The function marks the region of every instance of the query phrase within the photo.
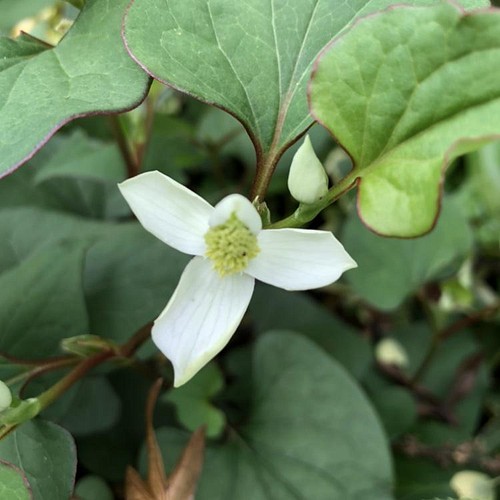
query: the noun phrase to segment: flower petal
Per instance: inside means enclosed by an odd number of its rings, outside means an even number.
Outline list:
[[[217,203],[209,221],[211,227],[217,226],[225,223],[234,212],[239,220],[245,224],[252,233],[257,234],[262,228],[262,221],[256,209],[248,199],[239,194],[232,194],[227,196]]]
[[[278,229],[276,230],[263,230],[257,237],[260,250],[258,256],[251,260],[245,272],[257,279],[266,283],[288,290],[306,290],[325,286],[337,280],[345,270],[357,267],[355,261],[351,258],[342,245],[330,232],[322,231],[295,229]]]
[[[194,257],[186,267],[175,292],[165,309],[155,322],[152,332],[152,339],[158,347],[170,360],[174,367],[175,377],[174,386],[177,387],[187,382],[226,345],[237,328],[247,308],[253,292],[254,278],[244,274],[236,274],[221,278],[213,268],[211,262],[201,257]]]
[[[170,246],[182,252],[193,255],[202,255],[205,251],[205,245],[204,236],[209,227],[208,221],[214,209],[210,204],[193,192],[169,177],[157,171],[152,171],[141,174],[125,181],[119,185],[120,190],[136,216],[145,229]]]

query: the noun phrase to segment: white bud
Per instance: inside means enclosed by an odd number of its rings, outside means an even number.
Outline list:
[[[460,499],[489,500],[495,500],[495,481],[486,474],[480,472],[469,470],[456,473],[451,479],[450,484],[451,488],[455,491]]]
[[[387,365],[393,365],[401,368],[405,368],[408,366],[409,362],[406,352],[400,343],[394,339],[390,338],[383,338],[377,345],[375,351],[375,356],[378,362]]]
[[[292,197],[301,203],[310,204],[315,202],[327,194],[328,188],[328,177],[322,164],[317,157],[315,153],[308,135],[306,135],[303,143],[294,155],[290,169],[288,180],[288,187]]]
[[[12,400],[12,396],[11,392],[9,388],[4,382],[0,381],[0,411],[2,411],[6,409],[11,406]]]

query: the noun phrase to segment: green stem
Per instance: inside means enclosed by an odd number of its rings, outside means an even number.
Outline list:
[[[353,188],[357,185],[358,174],[357,171],[352,171],[339,182],[331,188],[325,196],[316,202],[308,205],[301,204],[294,213],[287,217],[270,225],[265,229],[276,229],[294,227],[301,227],[312,220],[323,210],[334,202],[344,194]]]
[[[257,162],[256,174],[254,179],[250,197],[251,201],[258,200],[259,202],[263,202],[265,198],[269,185],[277,163],[279,159],[277,155],[269,153],[266,157],[262,157]]]
[[[52,363],[46,362],[42,364],[8,379],[5,383],[10,386],[18,382],[25,380],[29,380],[45,373],[76,364],[79,358],[71,357],[64,357],[66,358],[55,359]]]
[[[116,349],[107,349],[83,360],[74,367],[70,372],[31,402],[36,400],[36,406],[30,406],[30,411],[22,418],[17,422],[4,425],[0,430],[0,440],[14,430],[20,424],[27,420],[33,418],[45,409],[56,400],[74,384],[88,373],[92,369],[106,361],[114,358],[119,359],[131,357],[150,336],[151,325],[149,324],[142,328],[124,344],[120,347]],[[66,364],[74,363],[74,358],[69,358],[65,360],[61,359],[52,365],[45,364],[38,369],[42,370],[55,369],[54,367],[61,367]]]
[[[483,320],[497,313],[500,309],[500,303],[498,302],[487,306],[473,313],[466,317],[461,319],[442,329],[439,329],[436,323],[435,316],[425,297],[421,297],[424,310],[429,320],[433,333],[430,346],[423,360],[412,379],[412,383],[417,383],[425,373],[433,360],[436,353],[441,343],[456,333],[473,324],[478,321]]]
[[[109,118],[115,139],[127,169],[127,177],[130,178],[136,176],[139,172],[139,164],[137,159],[131,150],[130,144],[124,131],[118,115],[110,115]]]

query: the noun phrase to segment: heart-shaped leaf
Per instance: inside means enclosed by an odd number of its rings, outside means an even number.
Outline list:
[[[37,53],[32,43],[27,49],[26,42],[14,44],[8,39],[0,38],[0,59],[8,62],[0,64],[0,177],[7,174],[32,156],[49,138],[59,128],[70,120],[89,114],[121,111],[135,107],[145,96],[148,86],[148,77],[127,55],[120,37],[121,19],[128,0],[89,0],[69,32],[55,48]]]
[[[11,500],[31,500],[32,496],[29,484],[24,474],[18,468],[11,464],[0,460],[0,498],[3,498]]]
[[[274,331],[259,338],[254,352],[253,371],[254,401],[243,424],[229,431],[226,442],[207,446],[205,463],[197,493],[198,500],[229,498],[236,500],[247,500],[250,496],[253,500],[302,498],[338,500],[369,498],[380,500],[391,500],[391,465],[385,437],[375,414],[363,393],[344,370],[329,356],[307,339],[296,334]],[[188,437],[185,433],[171,429],[159,429],[157,436],[168,468],[176,462],[173,450],[181,451]]]
[[[0,274],[0,323],[2,327],[0,331],[0,350],[11,356],[30,359],[60,355],[59,344],[63,338],[88,333],[88,319],[84,299],[82,277],[86,245],[65,242],[55,244],[35,253],[16,267]]]
[[[32,488],[34,500],[67,500],[72,494],[76,469],[76,450],[74,442],[70,434],[62,428],[52,423],[41,420],[35,420],[24,424],[0,441],[0,456],[15,465],[24,472]],[[13,497],[1,497],[9,500]]]
[[[464,13],[455,5],[444,3],[431,7],[416,7],[400,6],[362,20],[345,34],[334,41],[319,59],[310,89],[310,99],[313,114],[339,141],[353,159],[354,165],[353,178],[359,177],[358,210],[365,223],[376,232],[386,235],[409,237],[419,235],[431,229],[438,214],[444,170],[453,158],[500,136],[500,11],[493,10]]]
[[[313,122],[307,106],[306,91],[312,64],[322,47],[359,16],[368,14],[391,4],[391,0],[348,0],[342,3],[335,0],[248,0],[242,3],[223,0],[133,0],[125,19],[124,36],[129,51],[147,72],[157,79],[207,102],[222,108],[235,116],[244,124],[256,147],[258,168],[272,169],[285,149],[301,135]],[[427,4],[434,0],[415,0],[411,2]]]

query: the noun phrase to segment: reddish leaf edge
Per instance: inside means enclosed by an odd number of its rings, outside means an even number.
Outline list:
[[[152,82],[151,78],[145,85],[144,91],[142,95],[128,106],[121,108],[102,109],[88,112],[79,113],[71,115],[56,123],[51,129],[46,136],[37,143],[30,153],[29,153],[16,163],[2,172],[0,172],[0,180],[11,174],[34,157],[39,150],[43,148],[47,143],[61,128],[75,120],[82,118],[94,116],[102,116],[118,114],[130,111],[138,107],[146,98],[149,92]],[[52,49],[56,47],[51,47],[46,50]],[[128,49],[126,54],[129,54]],[[139,64],[138,66],[142,68]]]
[[[164,85],[206,104],[221,110],[227,113],[237,120],[244,128],[250,139],[254,147],[256,155],[256,165],[260,165],[264,160],[269,151],[265,151],[257,138],[246,121],[242,119],[230,110],[221,105],[176,85],[171,82],[160,77],[155,73],[135,55],[131,48],[127,39],[126,24],[129,12],[136,0],[131,0],[125,11],[122,23],[121,35],[127,52],[137,65],[138,65],[152,78]],[[272,165],[274,169],[286,151],[304,136],[307,132],[316,122],[314,121],[309,125],[292,140],[285,143],[282,146],[273,156]]]
[[[11,463],[4,460],[0,459],[0,465],[3,465],[14,470],[21,477],[25,487],[29,495],[30,499],[33,499],[33,494],[31,486],[23,470]]]
[[[441,166],[438,194],[434,219],[428,228],[416,235],[402,236],[384,233],[371,226],[364,218],[361,208],[361,195],[359,188],[364,180],[362,176],[356,177],[353,182],[358,190],[356,196],[356,209],[359,219],[366,228],[378,236],[401,240],[413,240],[429,234],[435,228],[441,212],[446,170],[453,159],[453,152],[465,143],[486,143],[500,140],[500,133],[491,135],[468,138],[461,138],[454,142],[445,152]],[[417,6],[405,3],[391,5],[386,8],[359,18],[342,32],[325,45],[313,64],[313,68],[307,88],[307,100],[311,115],[316,122],[326,129],[335,142],[342,148],[349,157],[353,166],[347,175],[353,172],[356,168],[356,163],[351,153],[328,127],[319,119],[314,111],[311,99],[312,84],[320,63],[325,54],[350,30],[360,23],[389,11],[410,8],[432,8],[436,5]],[[500,8],[492,6],[468,10],[453,0],[443,0],[443,3],[447,3],[457,9],[462,18],[481,13],[500,13]]]

